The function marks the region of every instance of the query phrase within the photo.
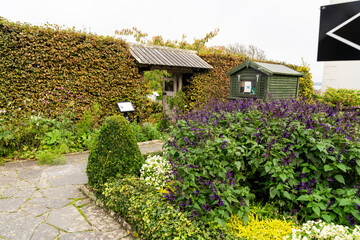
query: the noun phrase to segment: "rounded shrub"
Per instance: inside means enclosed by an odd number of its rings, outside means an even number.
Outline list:
[[[126,119],[123,116],[117,115],[109,118],[105,121],[96,137],[95,141],[90,151],[86,172],[87,172],[88,180],[89,184],[97,190],[102,187],[102,185],[110,179],[120,175],[133,175],[140,176],[140,169],[144,161],[134,136],[132,129]]]

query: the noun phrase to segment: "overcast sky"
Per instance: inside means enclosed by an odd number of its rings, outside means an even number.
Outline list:
[[[35,25],[42,25],[48,22],[54,24],[67,27],[75,27],[79,30],[86,30],[97,34],[115,36],[115,31],[134,26],[151,36],[162,35],[164,39],[177,40],[181,39],[182,34],[186,34],[188,42],[192,42],[193,38],[201,38],[216,28],[221,29],[218,34],[208,45],[226,46],[237,43],[249,45],[249,43],[265,51],[268,59],[301,65],[303,60],[310,65],[314,82],[322,82],[323,62],[316,62],[320,12],[320,6],[331,4],[329,0],[205,0],[185,0],[179,1],[161,0],[37,0],[0,0],[0,16],[12,21],[26,22]]]

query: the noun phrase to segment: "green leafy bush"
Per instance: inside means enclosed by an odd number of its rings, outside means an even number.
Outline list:
[[[103,193],[105,205],[123,217],[132,227],[140,239],[167,239],[171,240],[182,239],[186,240],[197,239],[201,240],[206,239],[232,239],[215,223],[190,221],[191,214],[186,212],[182,212],[177,209],[168,202],[164,200],[163,196],[153,187],[148,185],[144,181],[134,177],[125,177],[127,178],[106,182]]]
[[[141,125],[139,124],[135,121],[134,121],[130,123],[130,125],[135,135],[136,141],[138,142],[142,142],[160,139],[162,136],[161,132],[157,129],[156,125],[151,123],[144,123]]]
[[[55,119],[42,117],[41,115],[34,116],[34,115],[16,118],[13,121],[1,119],[0,122],[0,157],[2,156],[6,158],[35,158],[37,151],[49,151],[56,152],[60,154],[64,153],[75,152],[89,149],[93,141],[95,135],[98,130],[100,123],[100,116],[98,113],[99,107],[95,104],[92,108],[86,109],[84,114],[77,123],[75,115],[67,112]]]
[[[271,202],[283,212],[288,212],[298,216],[301,222],[313,219],[322,219],[327,222],[348,225],[358,224],[360,220],[360,142],[359,144],[360,112],[340,112],[330,106],[319,103],[310,104],[302,100],[285,99],[261,102],[251,99],[244,99],[226,103],[216,102],[202,109],[192,111],[185,115],[175,116],[176,122],[170,134],[171,139],[167,142],[166,147],[175,180],[175,191],[170,189],[167,197],[178,207],[189,211],[206,219],[217,218],[226,220],[231,214],[239,214],[246,224],[249,202],[253,193],[259,202]]]
[[[91,106],[91,108],[87,108],[84,113],[79,122],[76,123],[76,134],[79,139],[76,141],[82,145],[84,149],[90,149],[92,145],[92,143],[99,128],[101,123],[101,118],[102,114],[101,109],[99,104],[96,103]]]
[[[135,121],[134,121],[130,123],[130,126],[134,134],[136,141],[137,142],[144,142],[148,140],[148,139],[142,128],[140,124],[139,124]]]
[[[124,175],[126,174],[138,176],[140,175],[140,169],[144,161],[135,139],[134,134],[127,121],[123,116],[115,115],[105,120],[94,142],[89,154],[88,163],[86,170],[89,180],[89,184],[97,190],[101,188],[105,182],[120,175]]]
[[[37,162],[41,165],[54,165],[65,164],[66,162],[66,161],[65,157],[61,155],[58,150],[53,150],[49,149],[51,150],[38,151],[36,154]]]
[[[320,97],[320,101],[330,105],[331,106],[335,106],[339,105],[341,107],[350,107],[359,106],[360,104],[360,90],[350,89],[346,89],[342,88],[336,89],[330,87],[326,89],[326,91],[322,93]]]

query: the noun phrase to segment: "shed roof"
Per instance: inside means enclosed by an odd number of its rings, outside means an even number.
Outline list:
[[[247,59],[245,62],[230,70],[225,74],[228,76],[233,75],[233,74],[246,67],[251,67],[267,75],[286,75],[299,76],[303,76],[303,74],[288,67],[284,65],[278,64],[274,64],[258,62],[254,62]]]
[[[158,46],[138,44],[130,44],[130,51],[132,55],[140,65],[147,66],[153,65],[157,66],[178,67],[186,68],[207,69],[212,69],[212,66],[196,55],[196,51],[195,51]]]

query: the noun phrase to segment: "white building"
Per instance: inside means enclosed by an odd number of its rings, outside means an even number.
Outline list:
[[[327,87],[339,88],[360,89],[360,61],[332,61],[330,62],[325,62],[324,65],[322,88],[323,92]],[[353,0],[330,0],[330,4],[335,4],[355,1]]]

